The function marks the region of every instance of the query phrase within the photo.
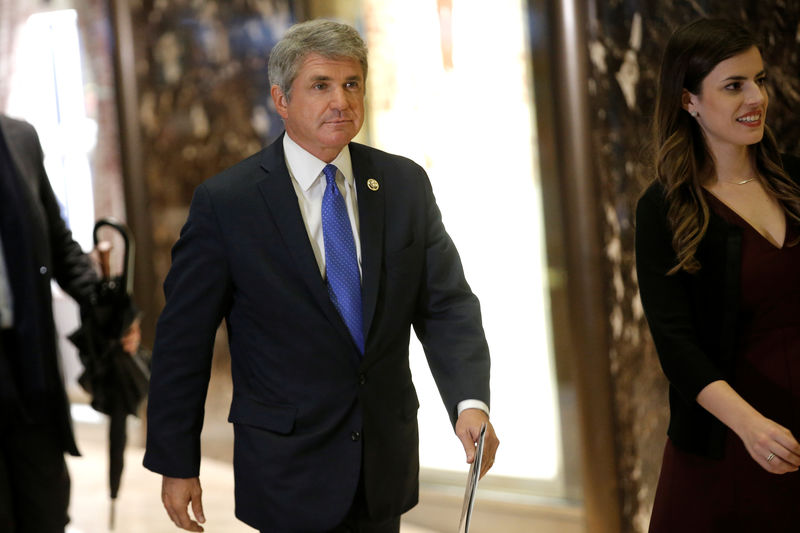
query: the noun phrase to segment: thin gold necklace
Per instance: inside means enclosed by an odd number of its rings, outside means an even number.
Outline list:
[[[743,185],[755,180],[757,178],[755,177],[751,177],[749,178],[738,181],[721,180],[719,180],[724,182],[725,183],[736,185]]]

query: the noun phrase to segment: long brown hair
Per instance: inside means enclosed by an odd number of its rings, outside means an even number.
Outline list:
[[[705,235],[709,221],[709,209],[701,187],[714,173],[714,162],[699,125],[682,107],[682,96],[684,88],[694,94],[700,94],[702,81],[718,63],[759,45],[753,35],[741,24],[728,20],[702,18],[682,27],[672,34],[667,44],[661,64],[655,109],[654,126],[656,153],[656,177],[665,188],[668,207],[667,219],[672,233],[672,246],[676,253],[678,262],[668,273],[673,274],[681,270],[691,273],[697,272],[701,266],[695,255],[699,244]],[[780,204],[789,218],[800,223],[800,189],[783,170],[775,138],[766,125],[762,140],[750,147],[763,186]]]

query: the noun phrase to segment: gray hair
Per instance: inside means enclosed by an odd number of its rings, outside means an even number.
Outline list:
[[[291,27],[284,36],[273,48],[270,54],[268,64],[268,76],[271,85],[277,85],[286,97],[289,98],[292,85],[303,62],[308,54],[314,53],[330,59],[344,58],[356,60],[361,64],[365,81],[368,69],[366,45],[356,30],[351,26],[328,20],[317,19],[297,24]]]

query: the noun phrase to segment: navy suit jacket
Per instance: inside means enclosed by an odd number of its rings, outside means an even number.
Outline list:
[[[362,254],[362,282],[365,352],[362,358],[331,301],[313,253],[285,161],[281,137],[269,147],[198,186],[187,221],[173,250],[173,263],[165,282],[166,304],[157,326],[148,414],[148,431],[145,467],[171,477],[197,477],[200,463],[200,435],[215,332],[225,318],[229,339],[234,390],[229,420],[235,425],[234,461],[237,517],[256,528],[271,531],[328,531],[343,520],[352,502],[362,468],[369,513],[375,520],[399,515],[416,504],[418,496],[418,399],[410,376],[408,352],[411,325],[420,339],[452,422],[456,422],[458,401],[473,398],[489,403],[489,354],[482,328],[478,301],[466,283],[458,254],[444,228],[425,171],[410,160],[351,142],[350,151],[357,192]],[[380,184],[375,192],[365,185],[370,177]]]

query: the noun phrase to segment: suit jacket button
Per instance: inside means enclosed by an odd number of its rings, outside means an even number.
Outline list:
[[[40,272],[40,274],[45,275],[47,272],[47,267],[45,266],[41,266],[39,270]]]
[[[364,385],[366,382],[366,375],[362,373],[360,373],[358,377],[359,379],[359,381],[358,381],[360,385]]]
[[[353,431],[351,435],[351,440],[355,442],[360,440],[361,434],[360,436],[360,432],[356,431]]]

